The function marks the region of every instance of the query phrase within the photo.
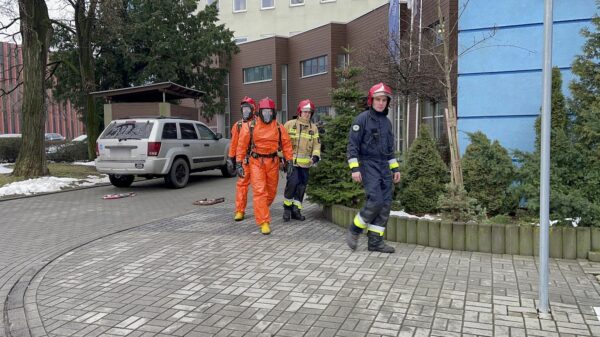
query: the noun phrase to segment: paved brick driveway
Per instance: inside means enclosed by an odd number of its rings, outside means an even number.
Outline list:
[[[233,187],[233,180],[204,177],[188,189],[166,192],[151,184],[137,187],[138,196],[114,205],[110,212],[98,197],[105,192],[102,188],[20,200],[9,210],[0,202],[0,216],[30,209],[30,221],[17,219],[19,229],[2,225],[3,232],[13,230],[23,247],[3,235],[1,260],[4,280],[3,292],[17,274],[27,285],[9,292],[22,302],[22,308],[13,305],[6,315],[13,318],[11,329],[16,335],[53,336],[430,336],[600,336],[600,324],[592,307],[600,305],[600,286],[591,273],[600,270],[600,265],[585,261],[551,260],[551,303],[554,319],[539,319],[536,314],[537,272],[534,258],[530,257],[451,251],[405,244],[394,244],[398,253],[390,255],[367,252],[364,240],[358,252],[350,252],[343,242],[343,230],[323,220],[317,206],[310,206],[305,210],[310,221],[282,223],[280,207],[274,207],[273,234],[261,236],[251,218],[238,224],[231,221],[231,204],[220,204],[199,208],[189,204],[191,199],[205,197],[201,191]],[[76,207],[73,213],[60,210],[42,217],[43,202]],[[89,213],[102,218],[90,221],[75,220]],[[37,274],[20,265],[30,266]]]

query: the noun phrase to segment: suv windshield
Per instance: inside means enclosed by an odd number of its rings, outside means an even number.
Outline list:
[[[128,122],[116,123],[111,124],[101,138],[106,139],[147,139],[149,136],[154,124],[153,122],[144,122],[126,121]]]

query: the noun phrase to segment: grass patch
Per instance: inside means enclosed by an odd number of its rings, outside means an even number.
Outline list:
[[[75,165],[63,163],[49,163],[48,166],[51,176],[60,177],[67,177],[71,178],[82,179],[86,178],[90,175],[94,175],[98,176],[100,175],[93,166]],[[27,180],[23,177],[19,177],[13,176],[9,174],[0,174],[0,187],[13,182]],[[6,165],[10,168],[14,165]]]

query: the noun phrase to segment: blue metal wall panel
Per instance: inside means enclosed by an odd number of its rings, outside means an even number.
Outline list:
[[[543,25],[530,26],[499,29],[493,37],[487,40],[473,50],[461,55],[458,66],[459,74],[519,70],[542,69],[543,47]],[[577,54],[581,53],[581,47],[585,41],[580,32],[583,27],[590,27],[591,22],[576,22],[555,24],[553,31],[553,65],[560,67],[569,67]],[[459,34],[459,45],[461,49],[467,48],[472,45],[472,41],[481,39],[482,31],[470,31]]]
[[[543,22],[544,0],[469,0],[467,6],[465,7],[466,0],[459,0],[459,8],[464,8],[459,24],[459,30],[486,28],[494,26],[502,26],[519,25]],[[554,0],[553,5],[554,9],[553,13],[554,21],[558,21],[584,19],[588,19],[593,16],[597,9],[594,0]]]
[[[479,40],[486,32],[489,27],[499,27],[494,37],[471,52],[460,57],[458,64],[458,131],[472,132],[479,130],[484,132],[492,139],[497,139],[504,147],[532,151],[535,137],[533,126],[541,107],[542,83],[543,35],[543,0],[505,0],[499,1],[471,0],[459,20],[459,49],[471,47],[473,40]],[[575,56],[581,53],[581,47],[585,41],[580,32],[583,27],[592,27],[591,19],[598,11],[595,0],[554,0],[553,57],[553,64],[561,68],[563,79],[563,92],[569,97],[568,85],[574,76],[569,70]],[[468,142],[467,135],[462,132],[459,136],[460,149],[463,154]],[[463,6],[466,0],[459,0],[459,6]]]
[[[458,128],[458,133],[460,152],[464,154],[466,147],[469,143],[467,132],[483,131],[490,140],[498,140],[504,148],[510,151],[514,149],[518,149],[526,151],[534,151],[535,133],[534,129],[535,117],[524,117],[522,118],[473,118],[461,119]]]
[[[511,73],[492,73],[461,76],[458,82],[458,94],[459,117],[502,116],[509,116],[514,115],[518,116],[538,114],[541,108],[542,74],[540,69],[539,71]],[[562,91],[566,96],[570,96],[568,86],[574,75],[567,69],[561,71],[563,82]]]

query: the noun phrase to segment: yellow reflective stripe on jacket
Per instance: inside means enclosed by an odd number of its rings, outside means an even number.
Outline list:
[[[312,160],[311,158],[306,158],[294,156],[293,161],[300,164],[309,164],[313,161]]]
[[[394,169],[399,167],[399,165],[396,159],[392,159],[388,161],[390,169]]]
[[[348,160],[349,165],[350,169],[357,168],[359,167],[359,163],[357,158],[352,158]]]

